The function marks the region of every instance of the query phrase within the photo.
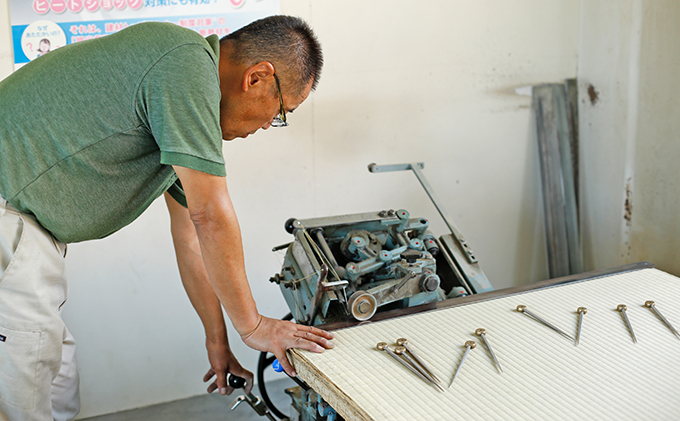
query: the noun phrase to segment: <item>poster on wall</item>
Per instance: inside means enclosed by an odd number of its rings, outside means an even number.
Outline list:
[[[136,23],[147,21],[170,22],[194,30],[205,36],[216,34],[221,37],[240,28],[257,19],[280,13],[280,0],[10,0],[10,14],[12,29],[15,69],[42,55],[62,46],[104,36],[118,31]]]

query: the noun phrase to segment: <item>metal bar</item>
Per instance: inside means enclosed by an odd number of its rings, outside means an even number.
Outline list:
[[[454,237],[464,250],[467,260],[471,263],[477,263],[474,253],[467,244],[462,234],[453,223],[448,216],[444,208],[440,205],[440,201],[437,199],[433,189],[421,171],[424,167],[424,163],[392,164],[394,165],[378,165],[373,163],[368,166],[369,172],[384,172],[397,171],[412,170],[442,218]]]
[[[321,249],[326,256],[327,259],[331,265],[333,269],[337,270],[339,267],[337,262],[327,243],[325,238],[323,235],[323,229],[315,229],[314,232],[317,238],[317,240]]]
[[[567,111],[569,127],[569,135],[572,164],[572,171],[574,183],[574,192],[576,207],[579,210],[579,133],[578,110],[578,84],[577,79],[565,79],[565,86],[567,102]]]
[[[368,168],[370,172],[384,172],[403,171],[412,169],[412,163],[404,164],[380,165],[373,163],[369,164]],[[414,164],[421,169],[424,169],[424,163],[418,163]]]
[[[543,190],[543,205],[549,268],[551,277],[568,275],[572,273],[569,266],[569,249],[567,237],[565,190],[565,177],[563,173],[560,155],[559,138],[564,135],[564,131],[560,126],[560,113],[565,110],[559,107],[560,100],[556,98],[561,93],[564,98],[564,89],[562,85],[557,85],[560,89],[555,89],[555,85],[541,85],[532,87],[532,107],[534,111],[536,124],[536,135],[538,142],[539,161],[541,168],[541,186]]]
[[[328,269],[326,265],[322,264],[319,275],[318,276],[315,293],[311,301],[309,312],[309,317],[308,324],[313,325],[324,290],[324,286],[323,284],[328,274]]]
[[[462,287],[466,290],[468,294],[473,294],[477,292],[472,288],[467,278],[462,270],[458,267],[457,260],[454,255],[454,250],[451,250],[446,243],[446,239],[444,235],[439,239],[440,243],[440,255],[446,260],[447,264],[450,268],[457,279],[462,283]]]
[[[467,243],[463,235],[452,222],[445,210],[436,197],[434,191],[426,179],[420,168],[415,164],[410,164],[411,168],[430,198],[435,207],[451,232],[463,249],[468,261],[471,263],[476,263],[479,261],[475,258],[474,253]]]
[[[573,158],[573,151],[571,145],[572,138],[571,127],[569,123],[569,112],[566,85],[558,85],[553,88],[555,92],[555,102],[557,107],[558,133],[557,139],[559,148],[562,177],[565,212],[565,221],[570,273],[580,273],[582,270],[582,262],[578,216],[578,208],[575,191],[576,187],[574,175]]]

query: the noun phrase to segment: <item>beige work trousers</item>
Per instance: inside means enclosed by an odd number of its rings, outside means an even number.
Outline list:
[[[66,300],[67,286],[64,274],[64,260],[66,245],[58,241],[38,223],[34,216],[17,211],[0,196],[0,421],[42,421],[47,420],[64,421],[74,419],[80,410],[79,383],[75,353],[75,342],[60,317],[61,308]]]

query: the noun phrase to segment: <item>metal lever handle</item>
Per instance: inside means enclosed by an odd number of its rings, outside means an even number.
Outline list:
[[[248,403],[258,415],[267,417],[270,421],[277,421],[268,409],[266,404],[258,397],[249,392],[247,395],[238,396],[230,407],[232,411],[244,401]],[[243,388],[247,381],[241,377],[229,374],[228,379],[228,383],[232,388],[237,389]]]
[[[469,263],[474,264],[478,262],[472,250],[461,233],[454,224],[435,195],[434,191],[425,177],[422,171],[424,168],[424,163],[416,163],[385,165],[379,165],[372,163],[367,166],[370,173],[412,170],[429,197],[442,218],[456,240],[462,249]]]

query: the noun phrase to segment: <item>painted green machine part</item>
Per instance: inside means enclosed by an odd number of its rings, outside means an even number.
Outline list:
[[[282,270],[272,278],[279,286],[295,320],[299,323],[316,325],[344,320],[368,320],[378,311],[384,309],[405,308],[445,299],[454,285],[462,286],[466,294],[477,292],[456,278],[457,268],[450,265],[454,258],[437,256],[444,248],[429,231],[429,220],[422,218],[411,218],[408,211],[401,209],[313,219],[288,221],[287,226],[296,239],[287,247]],[[438,274],[438,265],[449,266],[445,280]]]

